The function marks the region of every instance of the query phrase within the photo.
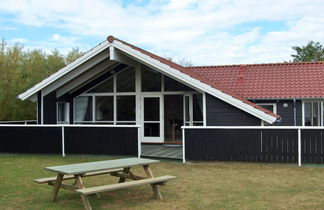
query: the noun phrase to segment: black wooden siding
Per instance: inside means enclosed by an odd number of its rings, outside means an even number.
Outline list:
[[[40,90],[37,94],[37,124],[41,124],[41,118],[42,120],[41,111],[42,107],[41,102],[42,104],[41,96],[42,98]]]
[[[43,124],[56,124],[57,122],[57,107],[56,92],[54,91],[50,93],[43,97],[43,113],[44,117],[43,120]]]
[[[241,161],[264,162],[289,162],[296,163],[298,159],[298,144],[297,129],[273,130],[245,129],[186,129],[185,134],[185,155],[187,160],[207,160],[230,161]]]
[[[208,94],[206,94],[206,108],[207,126],[256,126],[261,125],[261,121],[257,118],[252,115],[248,114],[248,113],[237,108],[223,101]]]
[[[275,103],[277,106],[277,114],[281,116],[281,120],[280,123],[276,123],[275,125],[280,126],[295,126],[294,123],[294,106],[296,106],[296,124],[297,126],[301,126],[302,124],[302,104],[301,100],[296,100],[296,103],[294,104],[293,100],[252,100],[252,102],[257,104],[260,103]],[[284,107],[283,104],[286,103],[288,104],[288,107]]]
[[[138,127],[65,127],[64,130],[65,154],[91,154],[114,155],[138,156]],[[62,128],[58,126],[58,127],[35,126],[31,127],[17,126],[0,126],[0,152],[13,153],[47,153],[62,154]]]
[[[107,127],[65,127],[65,150],[67,154],[98,154],[121,155],[137,155],[138,149],[138,133],[138,128],[134,127],[129,128]]]
[[[16,127],[18,126],[13,127],[7,126],[9,127],[0,127],[0,152],[13,153],[62,153],[61,134],[61,128],[57,127],[36,127],[38,126],[32,127]]]

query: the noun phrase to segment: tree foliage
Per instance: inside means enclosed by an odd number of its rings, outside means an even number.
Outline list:
[[[164,56],[162,56],[166,59],[174,63],[176,63],[183,66],[188,67],[193,66],[193,62],[190,59],[182,57],[182,58],[175,59],[174,56],[170,56],[166,55]]]
[[[39,49],[29,50],[25,50],[23,46],[17,44],[13,46],[7,46],[3,39],[0,45],[0,121],[5,120],[21,120],[36,119],[36,107],[34,103],[30,101],[22,101],[16,98],[21,93],[25,91],[74,60],[83,54],[79,49],[73,49],[64,57],[58,50],[54,50],[50,53],[46,53]]]
[[[295,50],[295,54],[290,55],[293,57],[293,62],[298,62],[317,61],[324,61],[324,49],[320,42],[309,41],[307,45],[305,46],[300,47],[298,46],[293,46],[292,49]]]

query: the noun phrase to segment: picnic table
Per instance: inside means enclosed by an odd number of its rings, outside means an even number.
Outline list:
[[[166,176],[154,177],[152,171],[149,166],[153,163],[158,163],[158,160],[139,158],[124,158],[122,159],[108,160],[65,165],[46,167],[47,170],[57,173],[57,177],[50,177],[34,179],[35,182],[41,184],[47,183],[49,185],[53,186],[51,197],[50,196],[51,201],[55,201],[60,189],[64,189],[80,193],[83,204],[86,209],[92,209],[87,196],[93,194],[127,188],[146,184],[150,184],[157,199],[163,199],[157,185],[164,185],[168,181],[177,177],[174,176]],[[101,175],[108,174],[119,178],[118,183],[86,188],[82,179],[84,177]],[[146,177],[135,175],[130,169],[135,166],[143,166],[146,176]],[[65,180],[70,180],[74,179],[73,184],[66,184],[62,182]],[[126,179],[132,180],[126,182]]]

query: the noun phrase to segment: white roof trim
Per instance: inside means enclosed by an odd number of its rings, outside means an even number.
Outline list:
[[[208,85],[196,79],[195,79],[188,75],[183,73],[178,70],[171,67],[143,53],[128,46],[117,40],[114,40],[112,44],[118,49],[130,55],[136,59],[141,61],[160,70],[169,74],[180,80],[191,84],[195,87],[220,99],[238,108],[251,114],[252,115],[269,123],[275,122],[277,118],[266,113],[246,103],[227,94]]]
[[[55,73],[50,76],[34,86],[18,96],[19,99],[24,100],[28,99],[29,98],[47,86],[55,81],[68,73],[77,67],[90,59],[94,56],[101,52],[109,47],[110,43],[107,41],[105,41],[100,44],[86,53],[82,56],[74,61]]]
[[[65,75],[77,67],[90,59],[94,56],[106,49],[110,46],[113,46],[131,56],[137,60],[157,69],[182,81],[190,84],[198,89],[216,97],[242,110],[247,112],[256,117],[269,123],[275,122],[276,118],[246,103],[208,85],[188,75],[183,73],[178,70],[171,67],[139,51],[134,49],[127,45],[115,39],[112,43],[105,41],[89,51],[82,56],[76,60],[36,85],[18,96],[19,99],[24,100],[29,98],[35,95],[39,91],[46,87],[52,83]]]

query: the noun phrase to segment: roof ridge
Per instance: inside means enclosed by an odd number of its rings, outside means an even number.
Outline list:
[[[107,38],[108,42],[111,43],[115,40],[116,40],[123,43],[124,44],[129,46],[130,47],[139,51],[145,52],[147,54],[151,57],[155,58],[157,57],[165,62],[161,62],[172,67],[177,66],[179,68],[180,68],[184,69],[185,67],[181,65],[167,59],[155,54],[143,49],[129,43],[119,39],[111,35],[110,34]]]
[[[208,65],[190,66],[184,68],[188,69],[203,68],[221,68],[232,67],[249,66],[269,66],[286,65],[305,65],[324,64],[324,61],[312,61],[308,62],[292,62],[274,63],[268,63],[250,64],[237,64],[219,65]]]

